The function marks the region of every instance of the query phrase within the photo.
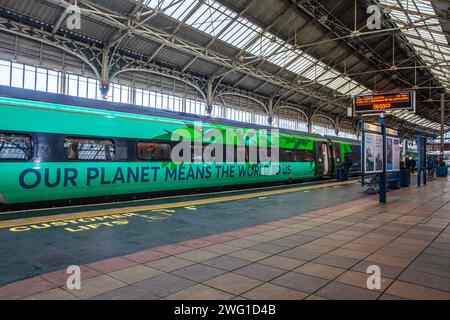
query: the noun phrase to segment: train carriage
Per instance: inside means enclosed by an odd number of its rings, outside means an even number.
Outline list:
[[[269,184],[334,176],[348,153],[357,162],[358,142],[282,130],[279,135],[279,163],[259,159],[249,160],[251,153],[265,147],[270,154],[273,133],[265,127],[159,111],[118,104],[108,104],[104,102],[46,94],[46,101],[0,97],[0,203],[4,205],[23,203],[48,203],[59,200],[112,197],[127,195],[162,193],[171,191],[196,190],[235,186]],[[234,158],[225,162],[212,161],[207,162],[197,159],[212,142],[205,138],[211,130],[222,132],[226,138],[229,132],[257,130],[265,133],[252,141],[248,139],[242,145],[235,139],[226,139],[222,142],[223,154],[235,153]],[[173,133],[182,130],[190,133],[200,152],[192,152],[191,162],[175,163],[172,158],[173,151],[180,142],[173,139]]]

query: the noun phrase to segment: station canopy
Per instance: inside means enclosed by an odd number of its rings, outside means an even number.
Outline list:
[[[86,39],[105,45],[119,39],[118,51],[182,72],[209,78],[214,77],[230,88],[266,97],[274,97],[276,101],[300,110],[305,114],[318,113],[337,119],[345,118],[353,96],[400,90],[417,90],[417,112],[395,111],[389,113],[396,125],[407,130],[419,130],[435,137],[440,129],[440,97],[443,92],[450,94],[449,2],[444,0],[377,0],[373,1],[291,0],[77,0],[83,14],[82,29],[68,32],[61,24],[65,8],[74,2],[67,0],[40,0],[22,1],[0,0],[1,15],[16,19],[16,13],[20,13],[20,22],[31,25],[38,23],[44,27],[48,26],[54,33],[78,39]],[[367,9],[372,4],[378,5],[383,11],[381,30],[368,30],[367,23],[369,16]],[[450,118],[445,119],[445,131],[450,130]]]

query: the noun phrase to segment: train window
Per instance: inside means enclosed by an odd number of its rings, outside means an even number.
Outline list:
[[[282,160],[285,162],[313,162],[314,160],[313,154],[312,151],[307,150],[293,149],[282,149],[281,152],[282,156]]]
[[[70,160],[101,161],[106,161],[115,160],[116,152],[115,146],[112,140],[100,139],[67,138],[64,145],[66,157]]]
[[[283,162],[294,162],[294,158],[295,158],[294,154],[294,150],[282,149],[281,152]]]
[[[354,152],[353,151],[350,155],[353,162],[353,167],[359,167],[360,165],[361,157],[360,153]]]
[[[301,153],[301,162],[314,162],[314,156],[312,151],[308,150],[299,150]]]
[[[341,150],[341,145],[339,143],[335,143],[334,145],[334,149],[336,162],[338,164],[340,164],[342,159]]]
[[[31,138],[25,135],[7,134],[0,133],[0,160],[30,160],[32,157],[32,145]]]
[[[171,157],[172,149],[171,145],[169,143],[155,142],[137,142],[137,151],[138,155],[137,156],[139,160],[150,161],[171,161]]]

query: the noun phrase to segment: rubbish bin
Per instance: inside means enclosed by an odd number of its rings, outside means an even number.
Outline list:
[[[411,182],[411,180],[410,176],[411,172],[410,169],[401,169],[400,172],[400,185],[403,187],[409,187]]]
[[[447,177],[448,175],[448,167],[444,166],[438,166],[436,170],[436,175],[439,177]]]
[[[337,180],[340,181],[347,181],[348,179],[348,175],[346,173],[344,168],[338,168],[337,175]]]
[[[400,174],[399,172],[393,172],[389,180],[388,185],[390,189],[398,189],[401,187]]]

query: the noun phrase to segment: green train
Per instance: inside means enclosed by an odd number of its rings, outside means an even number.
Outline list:
[[[336,175],[336,169],[349,153],[353,159],[355,172],[359,170],[360,144],[356,141],[297,133],[281,130],[279,136],[279,163],[274,163],[260,160],[248,161],[252,150],[270,149],[274,136],[266,127],[249,125],[147,108],[48,94],[28,93],[22,96],[28,99],[5,97],[0,89],[0,173],[0,204],[4,208],[19,204],[40,204],[47,206],[60,201],[66,201],[95,199],[100,201],[173,192],[184,193],[193,191],[283,183],[291,181],[316,179]],[[260,130],[269,132],[254,139],[247,139],[243,145],[235,138],[222,141],[223,154],[235,153],[234,162],[202,162],[200,158],[190,162],[174,163],[171,158],[173,151],[181,142],[173,137],[173,133],[181,129],[191,134],[197,147],[205,150],[213,141],[210,134],[213,129],[226,135],[234,130]],[[202,156],[194,151],[191,158]],[[196,125],[200,120],[202,124],[200,130]],[[237,155],[245,155],[243,162]]]

